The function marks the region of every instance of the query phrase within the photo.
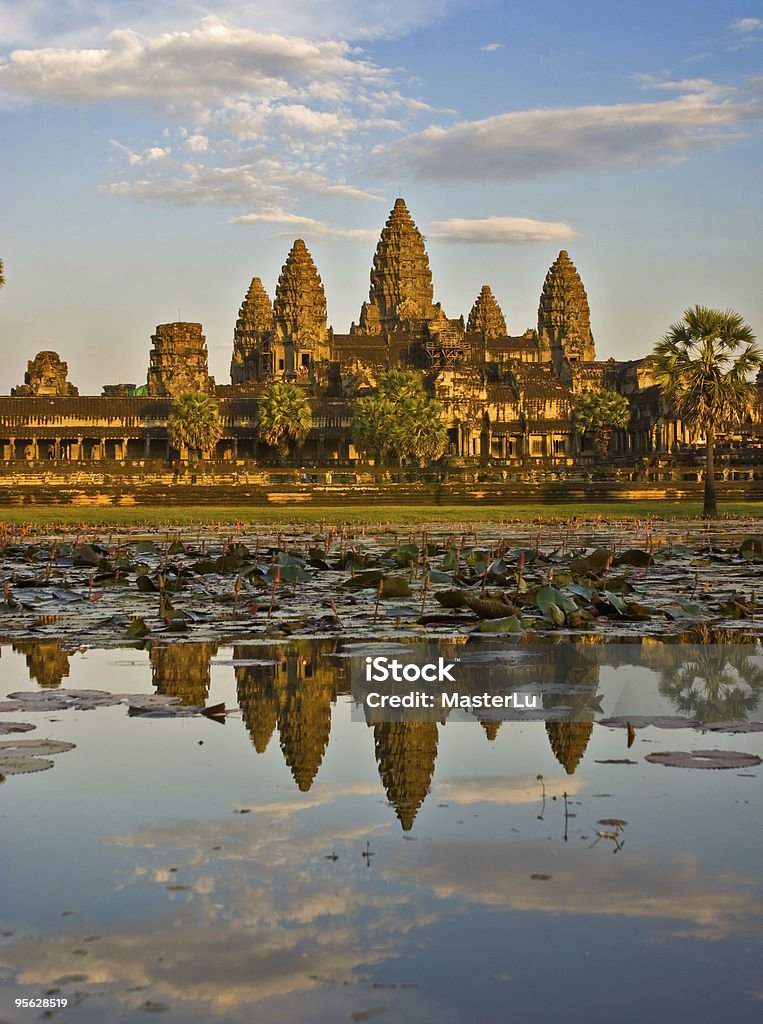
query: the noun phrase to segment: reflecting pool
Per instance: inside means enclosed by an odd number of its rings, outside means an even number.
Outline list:
[[[353,701],[351,662],[366,650],[334,640],[250,644],[174,643],[106,650],[74,649],[53,641],[26,640],[0,648],[1,699],[26,694],[0,712],[0,722],[36,726],[1,738],[6,743],[51,739],[75,746],[49,755],[48,770],[8,775],[0,786],[3,871],[0,1021],[133,1022],[152,1012],[176,1022],[424,1022],[714,1020],[759,1021],[763,1012],[760,768],[753,762],[725,770],[698,770],[646,761],[650,754],[713,750],[763,756],[763,658],[759,647],[741,646],[722,672],[708,652],[656,645],[635,659],[632,646],[582,644],[567,668],[568,691],[537,675],[527,680],[541,695],[542,714],[491,718],[455,713],[430,721],[373,721]],[[486,688],[508,654],[502,642],[481,644],[474,656]],[[139,694],[172,695],[188,713],[179,715],[140,701]],[[66,1007],[15,1008],[16,999],[65,1000]],[[122,704],[71,695],[93,690],[126,697]],[[211,718],[190,710],[219,703],[227,709]]]

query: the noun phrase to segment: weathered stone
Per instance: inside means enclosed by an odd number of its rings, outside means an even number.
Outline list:
[[[230,371],[232,384],[241,384],[257,380],[271,373],[273,368],[268,348],[268,343],[274,329],[274,316],[273,305],[259,277],[253,277],[239,312],[234,333],[234,347]],[[267,355],[267,360],[263,360],[263,355]]]
[[[274,306],[276,332],[280,338],[288,339],[299,347],[304,346],[313,347],[325,342],[327,337],[327,308],[323,285],[312,258],[303,240],[297,239],[290,250],[278,281]]]
[[[484,284],[470,312],[467,324],[467,330],[471,332],[479,332],[485,339],[505,336],[507,332],[504,316],[489,286]]]
[[[68,396],[76,396],[80,393],[77,388],[67,380],[68,372],[68,365],[53,351],[40,351],[27,365],[24,384],[12,390],[11,394],[18,397],[47,396],[63,397]]]
[[[147,379],[148,394],[152,396],[173,397],[181,393],[196,391],[214,392],[215,381],[208,373],[207,347],[200,323],[176,322],[157,326],[156,332],[151,338],[153,345]]]
[[[376,251],[371,272],[370,302],[361,309],[361,327],[372,328],[378,322],[382,331],[386,333],[418,329],[422,321],[430,320],[437,314],[433,302],[433,290],[432,277],[422,235],[416,227],[402,198],[398,198],[382,232]]]
[[[538,333],[541,345],[550,349],[557,372],[566,356],[569,361],[592,360],[596,358],[590,323],[590,314],[587,296],[580,277],[567,252],[562,250],[546,275],[538,309]]]

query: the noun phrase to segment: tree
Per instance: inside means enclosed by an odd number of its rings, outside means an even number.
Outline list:
[[[402,456],[412,458],[421,463],[435,461],[442,456],[447,446],[447,430],[441,416],[441,409],[438,403],[422,395],[404,398],[396,407],[396,418],[393,430],[393,439],[395,447]]]
[[[263,391],[257,408],[257,424],[259,433],[265,443],[276,448],[281,459],[288,455],[290,441],[301,445],[312,427],[312,414],[309,401],[303,390],[290,381],[279,381],[271,384]]]
[[[216,398],[205,392],[184,392],[177,395],[172,404],[168,418],[168,431],[171,443],[178,449],[188,448],[190,460],[196,463],[202,453],[212,451],[222,435],[223,427]]]
[[[352,427],[353,442],[359,451],[369,453],[379,460],[384,459],[393,446],[393,429],[395,414],[395,403],[378,395],[363,397],[356,403]]]
[[[685,311],[683,320],[672,325],[667,333],[654,348],[656,377],[663,397],[685,424],[705,436],[706,461],[703,518],[717,517],[714,464],[715,433],[731,429],[740,423],[750,411],[756,392],[751,376],[763,361],[763,354],[757,346],[752,330],[738,313],[696,306]]]
[[[626,397],[614,391],[603,391],[597,392],[587,391],[579,395],[574,406],[571,419],[574,427],[581,434],[594,433],[597,447],[603,455],[608,452],[613,429],[622,429],[628,426],[630,419],[630,406]]]
[[[413,371],[401,370],[394,369],[382,374],[378,380],[377,391],[379,397],[397,403],[410,398],[424,397],[425,393],[421,377]]]
[[[398,459],[411,458],[420,462],[436,460],[441,457],[447,445],[447,431],[441,417],[441,405],[426,396],[420,376],[412,371],[392,370],[382,375],[378,381],[377,394],[361,399],[356,405],[352,431],[353,440],[358,449],[382,459],[393,453]]]

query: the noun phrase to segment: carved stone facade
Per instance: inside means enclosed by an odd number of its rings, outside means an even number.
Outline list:
[[[544,283],[538,311],[538,333],[541,345],[550,350],[555,367],[559,371],[564,360],[573,361],[591,361],[596,359],[593,337],[591,331],[588,299],[581,279],[567,252],[563,249],[549,270]]]
[[[148,395],[154,397],[174,397],[182,392],[197,391],[214,392],[214,379],[209,375],[206,340],[202,332],[202,325],[198,323],[177,322],[157,326],[155,334],[151,338],[153,345],[150,354],[150,365],[147,377]]]
[[[536,465],[551,474],[594,461],[593,447],[572,427],[571,414],[578,395],[589,390],[614,390],[628,397],[633,415],[628,429],[614,432],[609,454],[622,457],[688,451],[697,439],[665,406],[656,383],[652,357],[627,361],[596,360],[588,299],[579,274],[566,251],[561,251],[547,272],[540,296],[537,328],[509,336],[502,311],[490,287],[484,283],[468,317],[448,318],[434,298],[435,292],[424,240],[402,199],[397,199],[381,233],[371,265],[369,298],[347,334],[336,333],[328,326],[326,297],[320,275],[303,240],[295,240],[281,271],[272,303],[259,277],[252,278],[235,323],[230,385],[216,386],[208,371],[206,342],[199,323],[161,324],[153,335],[147,386],[110,385],[102,398],[76,399],[77,391],[67,380],[67,367],[55,353],[41,353],[30,363],[25,382],[7,409],[0,398],[0,461],[172,460],[176,457],[165,427],[171,399],[180,391],[201,390],[218,395],[224,434],[213,457],[233,462],[274,457],[259,440],[256,426],[258,397],[269,382],[286,378],[302,385],[313,407],[313,427],[297,456],[320,464],[358,460],[351,429],[356,399],[373,392],[382,373],[397,368],[419,373],[426,393],[439,402],[448,437],[447,458],[533,470]],[[737,436],[763,439],[763,372],[758,378],[760,400]]]
[[[234,348],[231,366],[231,382],[235,385],[258,379],[262,375],[266,375],[272,369],[269,345],[273,335],[274,325],[274,316],[273,305],[259,277],[253,277],[239,312],[234,334]],[[267,355],[267,361],[262,360]]]
[[[423,322],[429,322],[437,316],[440,308],[433,305],[433,287],[431,271],[422,236],[414,223],[403,199],[398,197],[382,232],[373,261],[369,299],[361,311],[361,329],[371,333],[389,333],[414,329]]]
[[[77,388],[68,381],[68,366],[66,362],[62,361],[57,353],[53,351],[40,351],[27,365],[24,384],[12,390],[12,395],[19,397],[46,396],[62,397],[67,396],[76,396],[80,393]]]
[[[506,336],[506,323],[501,309],[488,285],[484,283],[470,313],[467,324],[467,330],[481,334],[484,339]]]

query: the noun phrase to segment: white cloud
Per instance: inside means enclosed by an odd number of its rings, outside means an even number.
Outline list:
[[[313,110],[302,104],[285,104],[278,107],[278,115],[287,127],[293,127],[317,135],[329,134],[333,135],[346,134],[358,128],[358,121],[353,117],[341,112],[330,112]]]
[[[234,95],[259,98],[269,98],[300,95],[306,90],[328,85],[337,95],[350,96],[360,83],[386,80],[388,72],[373,65],[345,41],[316,40],[238,28],[209,15],[194,30],[146,36],[127,28],[111,32],[108,47],[95,49],[65,48],[16,49],[0,67],[0,89],[29,98],[76,102],[140,100],[208,104],[210,99]]]
[[[373,229],[349,228],[343,228],[332,226],[326,222],[280,210],[274,210],[267,212],[246,214],[230,219],[229,223],[238,225],[245,224],[269,224],[293,227],[309,238],[348,240],[354,241],[374,238],[378,235],[378,231]],[[279,236],[288,233],[279,231]]]
[[[356,166],[366,150],[368,135],[378,139],[400,134],[420,114],[419,105],[396,88],[397,72],[374,65],[361,51],[342,40],[316,39],[233,26],[211,15],[194,28],[149,35],[123,28],[111,32],[106,46],[16,49],[0,65],[0,94],[17,101],[80,104],[126,104],[158,110],[167,122],[154,145],[138,145],[124,139],[116,146],[127,164],[125,177],[106,186],[104,192],[146,200],[188,205],[214,204],[264,210],[277,203],[292,205],[300,193],[374,201],[379,197],[346,181],[348,169]],[[151,174],[132,178],[128,170],[152,166]],[[185,152],[191,158],[186,164],[170,157]]]
[[[444,19],[454,10],[467,6],[467,0],[387,0],[383,5],[359,3],[355,0],[290,0],[287,13],[282,0],[260,0],[255,4],[247,0],[204,0],[203,4],[186,0],[165,0],[160,6],[151,0],[88,0],[26,0],[23,5],[16,0],[0,0],[0,37],[16,45],[39,45],[41,40],[66,40],[72,43],[90,42],[104,37],[113,27],[128,25],[138,31],[155,32],[191,27],[201,12],[227,18],[247,28],[276,32],[282,30],[286,16],[291,31],[315,38],[330,38],[338,35],[351,40],[401,37],[413,29]]]
[[[484,45],[479,48],[485,52],[494,52],[500,49],[504,48],[504,44],[495,42]]]
[[[729,27],[733,32],[743,35],[754,33],[763,28],[763,19],[755,18],[738,18],[731,23]]]
[[[130,180],[117,181],[103,187],[102,191],[107,194],[131,197],[138,200],[159,202],[180,206],[209,205],[228,207],[251,205],[270,207],[283,203],[286,197],[286,189],[273,174],[264,174],[257,163],[240,166],[222,167],[208,167],[197,162],[189,161],[182,164],[172,163],[163,175]],[[131,158],[130,164],[142,163],[139,156],[137,161]]]
[[[559,172],[634,166],[651,161],[683,158],[693,149],[721,144],[739,136],[745,123],[763,119],[763,104],[739,98],[719,100],[713,91],[688,92],[678,98],[653,102],[591,105],[574,108],[539,109],[511,112],[447,127],[434,126],[391,145],[384,156],[394,165],[410,166],[419,178],[431,181],[502,181],[543,176]]]
[[[454,218],[447,220],[433,222],[428,233],[429,237],[450,242],[485,243],[499,243],[506,244],[542,241],[567,241],[577,237],[577,232],[564,222],[549,222],[509,216],[493,216],[488,218],[474,219]]]

